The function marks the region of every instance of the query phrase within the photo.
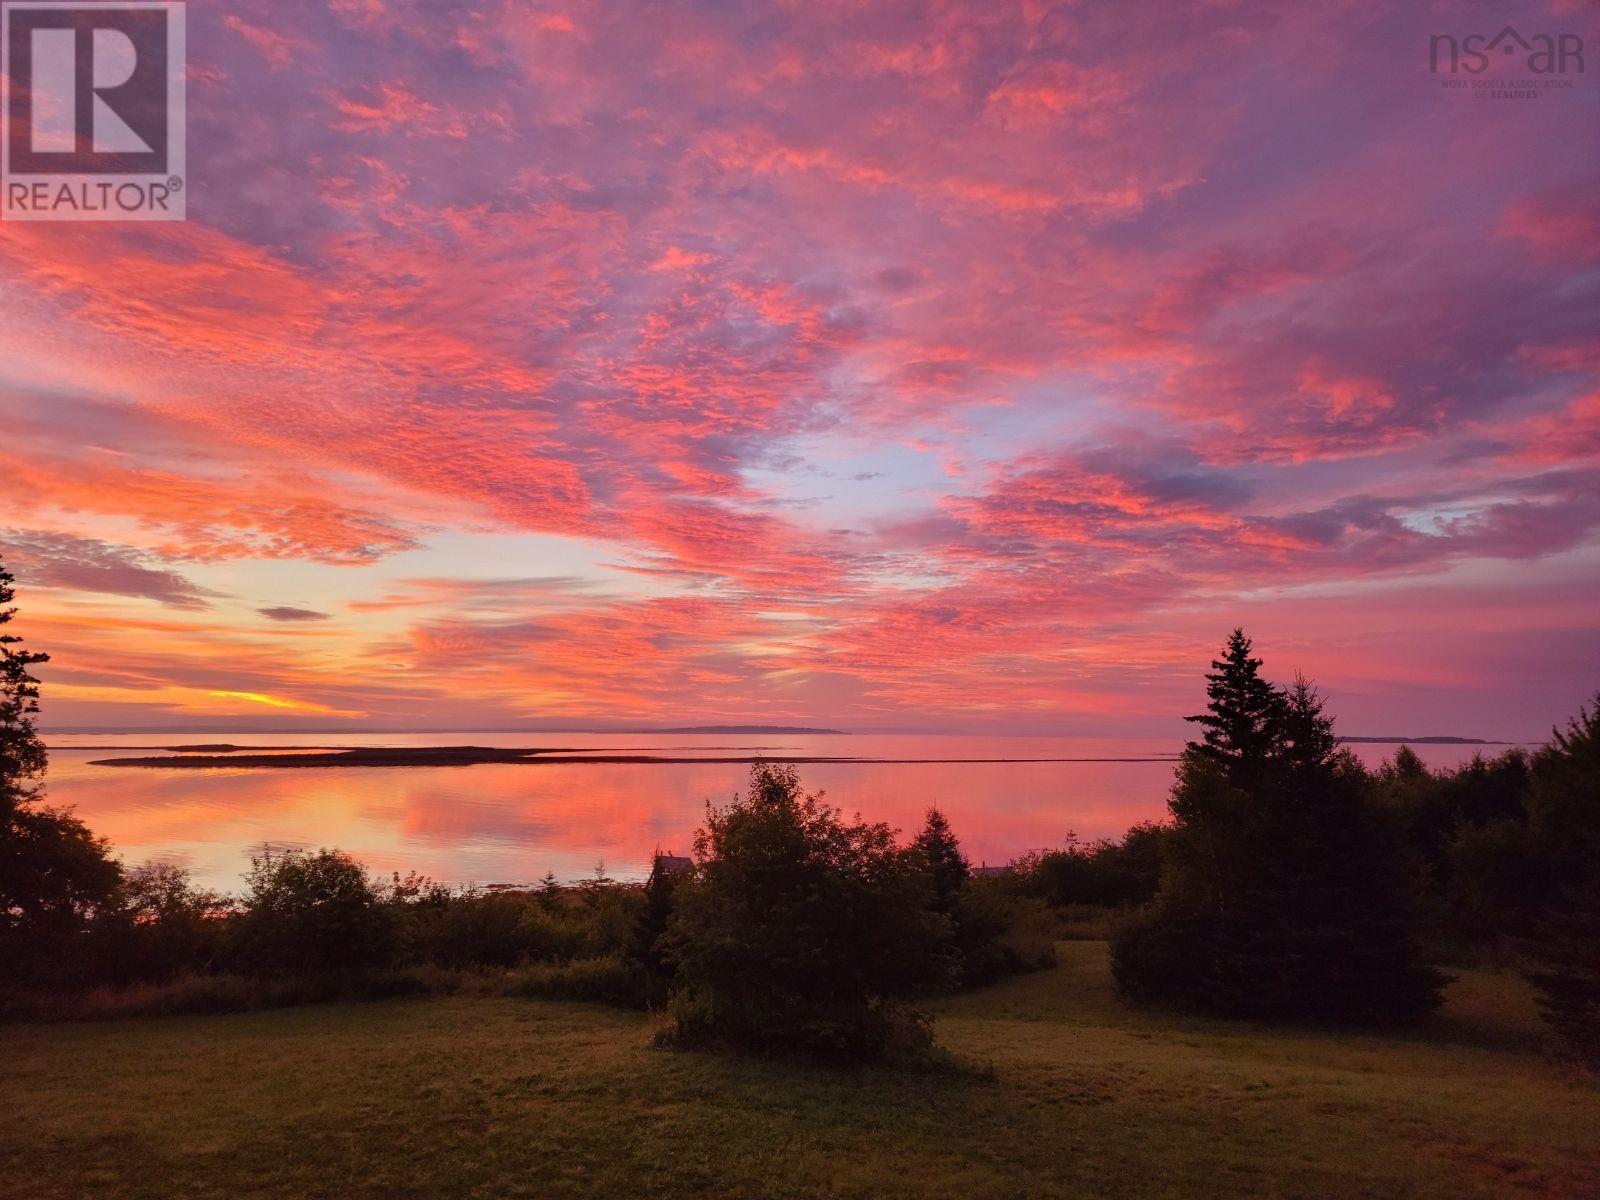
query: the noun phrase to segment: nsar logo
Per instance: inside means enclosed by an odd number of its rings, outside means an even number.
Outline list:
[[[1459,38],[1454,35],[1434,34],[1429,40],[1430,72],[1477,75],[1486,71],[1492,62],[1503,63],[1507,68],[1537,76],[1585,72],[1583,38],[1574,33],[1544,34],[1525,37],[1508,24],[1497,35],[1470,34]]]

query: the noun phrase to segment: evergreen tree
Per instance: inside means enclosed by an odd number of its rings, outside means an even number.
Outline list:
[[[662,940],[667,930],[674,907],[676,891],[680,877],[678,873],[663,868],[663,856],[657,853],[644,890],[644,904],[634,918],[630,942],[625,955],[627,963],[638,971],[642,978],[644,997],[647,1007],[658,1008],[664,1003],[670,990],[673,972],[672,966],[664,952]]]
[[[970,879],[971,868],[947,819],[936,807],[927,811],[925,825],[912,841],[910,850],[930,879],[936,911],[948,916],[954,915],[957,898]]]
[[[1278,740],[1280,752],[1285,766],[1292,776],[1313,780],[1327,773],[1333,766],[1341,750],[1330,719],[1324,713],[1325,702],[1304,675],[1297,672],[1294,683],[1283,698]]]
[[[1535,757],[1529,803],[1533,835],[1555,899],[1529,938],[1530,979],[1538,990],[1546,1018],[1579,1056],[1600,1067],[1600,699],[1597,695],[1593,709],[1582,710],[1565,730],[1556,730],[1553,742]]]
[[[1538,992],[1544,1017],[1574,1054],[1595,1068],[1600,1068],[1600,871],[1562,891],[1559,901],[1536,926],[1530,944],[1528,977]]]
[[[39,682],[30,669],[50,656],[22,649],[20,636],[0,632],[0,962],[5,963],[5,984],[31,979],[83,977],[87,970],[79,949],[90,920],[113,900],[120,882],[120,867],[110,856],[109,846],[68,812],[42,807],[38,803],[47,762],[46,748],[37,733],[34,716],[38,712]],[[0,628],[15,617],[13,576],[0,563]]]
[[[43,776],[47,765],[46,749],[36,730],[34,715],[38,712],[39,680],[30,672],[33,666],[49,661],[48,654],[27,651],[21,648],[22,638],[8,632],[0,632],[0,814],[9,812],[34,795],[37,787],[31,782]],[[0,562],[0,627],[8,625],[18,611],[12,604],[14,597],[14,577]]]
[[[1207,677],[1208,711],[1185,719],[1202,727],[1202,741],[1187,743],[1187,751],[1220,764],[1230,783],[1251,782],[1270,756],[1281,733],[1283,694],[1259,675],[1261,660],[1251,656],[1252,644],[1241,628],[1235,627],[1226,644],[1221,658],[1213,661]]]
[[[1355,757],[1341,750],[1322,700],[1303,677],[1284,693],[1262,679],[1248,639],[1236,628],[1209,678],[1210,709],[1195,720],[1206,727],[1205,738],[1184,748],[1170,802],[1174,823],[1166,838],[1163,883],[1150,912],[1121,930],[1113,945],[1113,968],[1124,994],[1238,1015],[1368,1021],[1414,1018],[1436,1006],[1442,979],[1419,962],[1408,882],[1393,841],[1367,802],[1366,774]]]

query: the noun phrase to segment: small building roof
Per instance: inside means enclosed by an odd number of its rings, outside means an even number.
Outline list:
[[[653,871],[669,874],[677,874],[692,870],[693,862],[691,858],[664,853],[657,853],[654,858]]]

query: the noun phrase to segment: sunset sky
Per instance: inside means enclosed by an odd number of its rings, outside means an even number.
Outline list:
[[[177,224],[0,222],[0,551],[18,577],[21,634],[55,659],[44,671],[46,727],[442,727],[735,722],[1123,735],[1176,733],[1228,628],[1243,623],[1278,679],[1302,668],[1330,695],[1343,732],[1540,737],[1600,687],[1600,34],[1593,4],[1199,3],[527,3],[522,0],[233,0],[188,8],[188,221]],[[1428,69],[1429,33],[1493,33],[1509,19],[1525,32],[1579,31],[1595,58],[1571,89],[1513,102],[1448,92]]]

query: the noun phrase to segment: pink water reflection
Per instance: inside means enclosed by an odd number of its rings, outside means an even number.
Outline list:
[[[418,871],[452,882],[531,882],[550,870],[563,879],[586,875],[600,859],[616,878],[640,877],[656,847],[686,852],[707,800],[724,801],[738,790],[748,768],[737,764],[703,763],[171,771],[89,766],[106,751],[74,747],[231,741],[237,744],[464,744],[506,746],[562,745],[693,754],[764,753],[771,757],[827,755],[906,758],[1156,758],[1178,749],[1171,741],[1062,738],[795,737],[466,734],[397,736],[87,735],[53,740],[50,800],[70,805],[130,863],[156,857],[185,862],[206,885],[234,889],[251,848],[265,842],[341,847],[380,871]],[[973,860],[999,864],[1026,850],[1059,845],[1070,830],[1085,838],[1116,835],[1134,822],[1163,815],[1173,764],[1159,761],[839,763],[805,765],[802,778],[842,807],[905,829],[917,827],[927,806],[937,804],[951,819]],[[1471,747],[1425,746],[1417,749],[1432,766],[1452,765],[1472,755]],[[1390,746],[1360,746],[1356,751],[1372,764],[1394,751]]]

